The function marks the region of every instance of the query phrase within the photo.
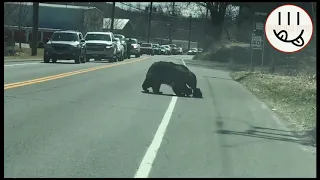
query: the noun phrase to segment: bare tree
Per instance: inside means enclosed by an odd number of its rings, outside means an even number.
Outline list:
[[[17,25],[26,26],[31,25],[32,19],[32,12],[30,6],[25,2],[17,2],[13,3],[5,3],[4,10],[4,24],[7,25]]]
[[[30,6],[25,2],[8,2],[4,3],[4,25],[9,26],[8,29],[10,29],[10,26],[18,26],[19,30],[19,34],[26,26],[31,26],[32,18],[32,14]],[[15,44],[14,41],[14,37],[12,36],[10,42],[11,40],[10,44]],[[21,50],[21,42],[19,39],[19,46]],[[7,39],[6,36],[5,39]]]
[[[186,3],[181,4],[183,3],[175,2],[176,3],[172,2],[166,2],[162,3],[162,5],[158,5],[158,11],[160,10],[162,13],[161,14],[173,16],[182,16],[182,11],[184,8],[183,4],[184,4]]]
[[[164,15],[165,13],[163,6],[164,5],[159,4],[155,6],[157,9],[157,13],[161,15]]]
[[[142,9],[141,3],[140,2],[136,2],[136,6],[138,9]]]
[[[83,28],[82,32],[85,33],[91,31],[102,31],[103,27],[103,25],[101,24],[103,21],[103,14],[102,12],[98,12],[93,10],[88,10],[84,12],[83,27]]]
[[[111,18],[105,18],[103,21],[103,27],[107,29],[110,29],[111,27]],[[120,19],[114,19],[114,26],[113,26],[116,31],[118,27],[123,25],[121,23],[125,22]]]

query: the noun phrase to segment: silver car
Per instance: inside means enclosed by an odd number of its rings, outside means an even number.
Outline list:
[[[123,61],[125,56],[125,54],[124,47],[119,38],[115,38],[116,42],[117,50],[117,57],[118,61]]]
[[[87,61],[92,58],[96,60],[107,59],[112,62],[116,62],[117,60],[117,48],[116,41],[112,32],[88,32],[85,36],[86,45],[87,49],[86,58],[88,59]]]

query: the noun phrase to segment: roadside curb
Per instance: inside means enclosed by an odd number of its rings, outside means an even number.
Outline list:
[[[40,59],[4,59],[4,63],[17,62],[31,62],[38,61],[42,61],[42,59],[38,58]]]

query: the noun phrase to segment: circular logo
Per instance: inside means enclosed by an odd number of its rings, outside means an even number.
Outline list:
[[[266,21],[265,26],[265,31],[266,37],[269,42],[273,47],[279,51],[283,52],[290,53],[296,52],[304,48],[310,41],[312,37],[313,31],[313,26],[312,21],[308,13],[303,9],[297,6],[293,5],[284,5],[277,8],[270,13]]]

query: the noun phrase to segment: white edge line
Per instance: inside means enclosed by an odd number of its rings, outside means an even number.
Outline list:
[[[184,65],[185,67],[186,65],[186,64],[184,60],[182,58],[182,61]]]
[[[41,64],[39,63],[24,63],[22,64],[14,64],[4,65],[5,67],[16,66],[26,65],[35,64]]]
[[[168,126],[176,103],[178,98],[173,96],[166,112],[165,113],[161,122],[151,143],[145,154],[135,175],[134,178],[148,178],[148,176],[152,167],[154,161],[156,157],[158,150],[159,149]]]

